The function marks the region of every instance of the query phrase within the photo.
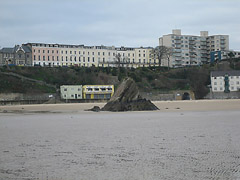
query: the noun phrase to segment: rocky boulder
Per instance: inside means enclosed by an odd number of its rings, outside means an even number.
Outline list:
[[[135,82],[131,78],[127,78],[120,84],[117,90],[114,94],[110,100],[101,110],[104,111],[143,111],[154,110],[158,110],[158,109],[150,100],[142,99],[140,95],[139,96],[139,91],[137,86]]]

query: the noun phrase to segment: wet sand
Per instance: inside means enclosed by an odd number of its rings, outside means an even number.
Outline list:
[[[190,101],[153,101],[153,102],[160,110],[161,111],[167,112],[182,111],[219,111],[240,110],[240,100],[194,100]],[[105,103],[75,103],[71,104],[48,104],[26,105],[4,106],[0,106],[0,112],[13,112],[18,113],[37,112],[41,113],[54,112],[59,112],[68,113],[66,112],[76,113],[78,112],[83,113],[85,109],[86,110],[91,108],[94,106],[104,107]]]
[[[8,111],[0,114],[0,180],[24,179],[33,180],[114,180],[157,180],[161,179],[168,180],[236,180],[240,179],[240,121],[239,100],[226,100],[224,101],[201,101],[167,102],[154,102],[161,110],[152,112],[121,112],[117,113],[103,112],[99,113],[84,111],[85,108],[91,108],[93,104],[69,104],[49,105],[1,106],[0,110]],[[105,104],[97,104],[101,107]]]

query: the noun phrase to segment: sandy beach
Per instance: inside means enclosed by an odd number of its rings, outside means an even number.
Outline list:
[[[68,104],[5,106],[0,106],[0,153],[0,180],[74,180],[156,180],[160,179],[169,180],[224,180],[228,179],[235,180],[240,179],[240,119],[240,100],[203,100],[199,101],[171,101],[153,102],[161,109],[157,111],[139,112],[101,112],[97,113],[83,110],[91,108],[95,105],[102,107],[105,103]]]
[[[182,111],[221,111],[226,110],[224,111],[235,110],[240,110],[240,99],[235,99],[233,100],[202,100],[180,101],[153,101],[153,102],[160,110],[161,111],[167,112]],[[24,105],[2,106],[0,106],[0,112],[7,112],[24,113],[33,112],[37,113],[58,112],[65,112],[79,113],[91,108],[94,106],[104,107],[105,103],[70,103],[68,104],[44,104]]]

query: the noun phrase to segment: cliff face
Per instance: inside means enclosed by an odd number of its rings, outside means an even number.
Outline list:
[[[110,100],[102,109],[104,111],[141,111],[154,110],[158,110],[158,109],[151,101],[144,99],[143,100],[139,94],[139,91],[137,86],[135,82],[130,78],[127,78],[120,84],[117,90]]]

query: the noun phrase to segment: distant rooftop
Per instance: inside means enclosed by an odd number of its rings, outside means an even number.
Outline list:
[[[230,71],[212,71],[211,73],[211,77],[215,77],[224,76],[227,74],[230,76],[240,76],[240,70],[234,70]]]

